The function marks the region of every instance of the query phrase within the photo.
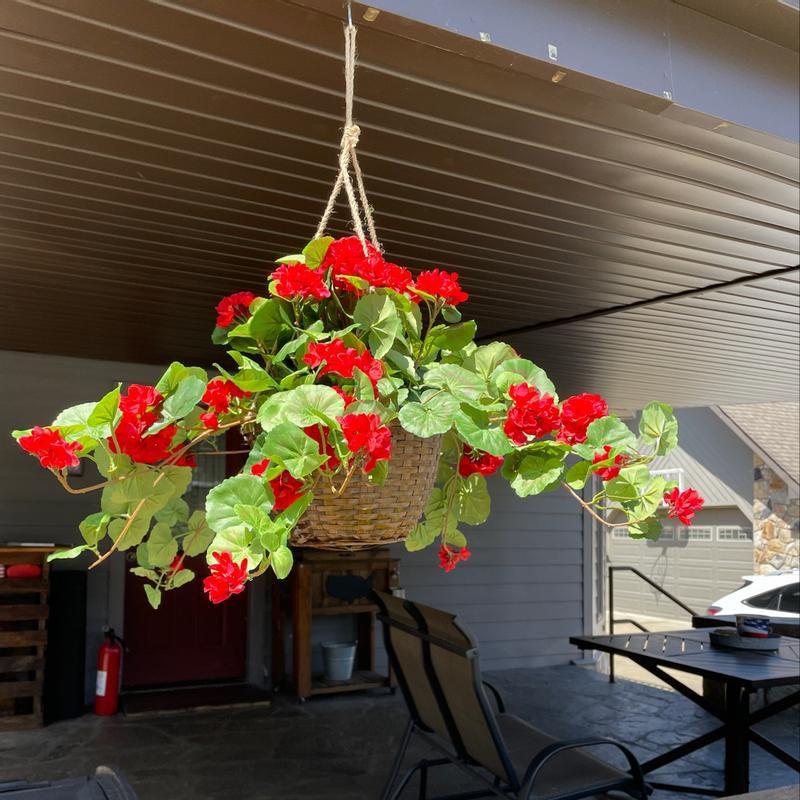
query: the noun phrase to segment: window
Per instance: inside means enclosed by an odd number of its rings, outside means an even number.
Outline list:
[[[629,539],[627,527],[618,527],[612,529],[612,539]]]
[[[671,527],[664,526],[658,541],[673,541],[675,537],[675,529]]]
[[[676,468],[672,469],[651,470],[651,475],[661,475],[668,481],[673,481],[677,483],[680,491],[683,491],[684,487],[683,474],[684,472],[682,468]],[[661,505],[665,505],[663,501]]]
[[[717,540],[721,542],[746,541],[752,541],[753,536],[751,528],[746,528],[739,526],[717,526]]]
[[[795,613],[800,613],[800,582],[786,587],[782,590],[779,605],[779,610],[784,612]]]
[[[758,609],[771,610],[778,610],[781,592],[778,588],[761,594],[749,599],[743,601],[744,604]]]
[[[681,527],[679,531],[680,538],[691,541],[711,541],[713,537],[713,526],[690,526],[688,527]]]

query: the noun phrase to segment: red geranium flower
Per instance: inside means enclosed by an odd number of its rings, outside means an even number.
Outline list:
[[[153,409],[161,403],[164,399],[160,392],[159,393],[155,387],[146,385],[133,384],[128,387],[127,392],[120,396],[119,405],[120,411],[124,414],[130,414],[134,416],[142,418],[153,412]]]
[[[536,438],[544,436],[558,428],[559,422],[559,411],[550,395],[540,393],[535,387],[525,383],[510,386],[508,392],[513,402],[512,407],[509,411],[503,429],[507,436],[517,445],[523,445],[527,443],[530,437]]]
[[[373,256],[364,260],[358,269],[357,275],[368,282],[372,287],[381,288],[390,288],[398,292],[403,293],[408,290],[413,281],[413,277],[410,271],[405,268],[387,261],[380,257]]]
[[[504,461],[503,457],[493,455],[487,452],[471,448],[469,445],[465,445],[463,454],[460,459],[458,467],[458,471],[461,476],[467,477],[475,473],[479,473],[485,476],[494,474],[502,465]]]
[[[216,306],[217,316],[216,325],[223,328],[229,327],[239,317],[243,322],[250,314],[249,308],[251,303],[257,296],[251,292],[245,291],[232,294],[223,298]]]
[[[200,415],[200,420],[204,427],[210,430],[215,430],[219,428],[219,420],[216,413],[209,411]]]
[[[238,399],[250,396],[250,393],[242,390],[231,381],[226,379],[216,378],[209,382],[201,401],[212,407],[217,414],[226,413],[230,410],[230,403],[232,399]]]
[[[572,444],[583,443],[586,439],[586,432],[588,427],[594,420],[606,416],[608,412],[608,406],[605,399],[598,395],[585,393],[567,398],[561,405],[561,427],[557,439],[571,445]]]
[[[114,437],[108,438],[108,445],[113,452],[122,452],[138,463],[154,464],[167,458],[170,454],[170,447],[177,430],[177,425],[170,425],[151,435],[145,436],[145,432],[152,422],[146,418],[139,418],[124,413],[114,432]]]
[[[328,456],[328,460],[320,468],[327,471],[336,469],[341,463],[332,444],[328,441],[326,430],[317,425],[312,425],[303,429],[305,434],[314,440],[318,444],[320,453]],[[350,398],[350,402],[354,402],[354,398],[339,390],[346,398]],[[350,404],[346,401],[345,407]],[[339,387],[332,387],[336,389]]]
[[[22,449],[38,458],[41,466],[50,469],[62,469],[79,464],[79,459],[75,452],[82,448],[79,442],[67,442],[59,430],[35,426],[28,435],[20,437],[18,442]]]
[[[414,283],[415,288],[444,301],[447,304],[455,306],[468,300],[469,295],[460,288],[459,281],[459,275],[455,272],[450,273],[437,269],[420,272]]]
[[[468,560],[471,556],[471,553],[465,546],[459,550],[454,550],[443,544],[438,552],[440,567],[446,572],[451,572],[460,562]]]
[[[328,343],[310,343],[303,358],[304,363],[312,367],[323,365],[320,371],[320,375],[325,375],[331,373],[347,378],[353,378],[353,370],[357,367],[368,376],[374,387],[379,379],[383,376],[383,363],[377,359],[367,350],[360,354],[356,349],[347,347],[342,339],[335,339]]]
[[[282,265],[269,276],[270,280],[276,281],[275,293],[287,300],[301,299],[306,300],[310,299],[321,300],[330,296],[330,292],[324,282],[322,275],[318,272],[302,264],[296,263]]]
[[[321,270],[331,269],[333,275],[335,288],[342,291],[360,293],[353,284],[342,276],[348,275],[362,277],[362,272],[367,272],[372,268],[366,263],[373,260],[378,263],[382,261],[382,256],[374,246],[367,242],[367,249],[368,255],[365,256],[363,247],[357,236],[351,236],[342,238],[331,243],[321,264]]]
[[[627,455],[620,453],[615,456],[613,460],[613,466],[608,466],[596,469],[595,472],[602,480],[609,481],[615,478],[619,475],[621,469],[629,460]],[[593,459],[592,464],[600,463],[608,460],[612,447],[605,444],[603,452],[595,452]]]
[[[664,494],[664,500],[668,505],[667,516],[671,518],[677,518],[685,525],[689,525],[696,511],[700,510],[704,504],[704,500],[695,489],[690,488],[682,492],[676,487]]]
[[[303,482],[292,476],[288,471],[284,471],[268,482],[275,498],[273,509],[278,512],[285,510],[302,496]],[[270,464],[269,459],[264,459],[251,466],[251,473],[259,477],[263,476]]]
[[[243,593],[247,580],[247,559],[243,559],[239,565],[234,562],[229,551],[211,553],[217,563],[209,565],[210,575],[203,580],[203,588],[212,603],[219,604],[233,595]]]
[[[391,433],[388,427],[383,425],[378,414],[354,413],[338,418],[349,450],[354,454],[361,453],[368,457],[364,467],[365,472],[371,472],[378,461],[389,459],[391,454]]]

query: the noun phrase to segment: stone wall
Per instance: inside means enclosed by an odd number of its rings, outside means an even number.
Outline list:
[[[790,497],[786,482],[758,456],[754,454],[754,564],[756,574],[769,574],[798,567],[798,543],[800,536],[800,500],[796,497]]]

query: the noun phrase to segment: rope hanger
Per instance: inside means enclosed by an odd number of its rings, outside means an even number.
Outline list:
[[[360,134],[360,128],[353,120],[354,83],[356,59],[356,40],[357,30],[352,21],[351,3],[347,2],[348,19],[344,29],[345,43],[345,119],[339,152],[339,170],[326,206],[314,235],[315,239],[323,236],[339,194],[343,186],[348,199],[354,230],[361,243],[365,257],[369,254],[364,228],[365,222],[371,244],[380,252],[382,249],[378,240],[371,209],[368,202],[362,173],[357,158],[356,149]],[[351,166],[355,180],[355,188],[350,173]]]

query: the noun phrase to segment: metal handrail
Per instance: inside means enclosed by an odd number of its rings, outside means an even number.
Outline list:
[[[615,623],[622,624],[631,624],[646,633],[651,632],[640,623],[631,619],[615,619],[614,612],[614,572],[621,571],[627,571],[633,573],[677,605],[692,617],[698,614],[694,610],[639,570],[631,566],[619,565],[608,565],[609,616],[609,634],[613,637]],[[609,682],[615,682],[614,654],[609,654]]]

